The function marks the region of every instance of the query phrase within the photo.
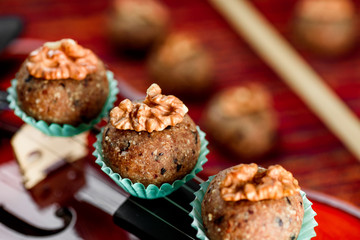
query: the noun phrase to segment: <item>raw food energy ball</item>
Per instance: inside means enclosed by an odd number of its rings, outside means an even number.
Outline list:
[[[109,91],[109,85],[104,64],[91,50],[84,48],[71,39],[64,39],[60,41],[45,43],[43,46],[31,53],[22,65],[16,76],[17,80],[17,88],[18,102],[22,110],[28,115],[38,120],[42,120],[48,123],[67,124],[75,126],[81,123],[87,123],[99,115],[106,101]]]

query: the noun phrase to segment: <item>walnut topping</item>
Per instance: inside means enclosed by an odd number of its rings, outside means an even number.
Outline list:
[[[71,39],[63,39],[56,42],[50,42],[46,43],[41,47],[30,53],[26,66],[30,74],[31,75],[37,78],[43,78],[47,80],[71,79],[81,80],[85,79],[87,75],[96,71],[97,69],[98,58],[96,56],[91,50],[84,48]]]
[[[251,164],[241,164],[235,167],[229,172],[221,183],[220,187],[221,197],[226,201],[238,201],[243,200],[258,201],[268,199],[278,199],[292,195],[300,190],[297,179],[296,181],[292,174],[279,165],[270,166],[267,170],[259,167],[253,163]]]
[[[128,99],[123,100],[118,107],[113,108],[110,113],[110,121],[112,125],[118,129],[125,130],[145,131],[150,132],[157,131],[161,131],[168,126],[174,126],[182,121],[188,110],[181,100],[172,95],[166,96],[161,94],[161,88],[156,84],[152,84],[147,90],[147,95],[143,103],[132,102]]]
[[[218,100],[219,106],[224,116],[231,117],[241,116],[242,115],[264,110],[271,107],[271,97],[269,93],[261,85],[255,84],[248,84],[250,85],[236,87],[226,90],[219,95]]]

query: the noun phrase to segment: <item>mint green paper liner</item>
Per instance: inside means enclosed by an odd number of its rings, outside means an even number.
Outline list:
[[[9,94],[7,98],[9,102],[9,107],[14,110],[15,115],[19,117],[25,122],[33,126],[49,136],[57,136],[68,137],[76,135],[88,130],[100,121],[103,117],[107,116],[108,112],[112,109],[114,102],[116,101],[117,95],[119,91],[117,87],[117,81],[113,78],[113,74],[111,71],[107,71],[107,77],[109,84],[109,94],[103,108],[99,115],[88,123],[82,123],[76,127],[68,124],[58,124],[54,123],[48,124],[42,120],[37,120],[32,117],[28,116],[20,107],[18,103],[18,98],[16,88],[17,82],[16,78],[11,81],[11,86],[6,90]]]
[[[194,178],[197,173],[203,170],[203,165],[208,161],[206,155],[210,152],[207,148],[208,142],[205,138],[205,133],[201,131],[199,127],[196,127],[199,133],[201,145],[199,157],[194,169],[181,180],[175,180],[172,184],[166,183],[162,184],[160,188],[155,185],[151,184],[146,187],[140,183],[133,183],[130,179],[126,178],[122,178],[118,173],[113,172],[111,168],[106,165],[102,151],[102,138],[103,128],[97,136],[97,140],[94,144],[95,150],[92,154],[97,158],[95,162],[100,166],[102,171],[106,173],[115,183],[121,187],[127,192],[136,197],[147,199],[154,199],[164,197],[170,194],[179,188],[184,184],[193,178]]]
[[[195,198],[190,204],[193,208],[189,215],[194,220],[190,225],[198,231],[196,235],[198,239],[205,240],[209,240],[206,236],[201,214],[201,203],[203,199],[207,189],[210,183],[214,176],[211,176],[207,181],[200,184],[200,189],[195,193]],[[299,191],[303,199],[304,213],[303,221],[299,235],[297,240],[309,240],[317,235],[314,229],[318,224],[314,218],[317,214],[311,207],[312,203],[306,198],[305,192]]]

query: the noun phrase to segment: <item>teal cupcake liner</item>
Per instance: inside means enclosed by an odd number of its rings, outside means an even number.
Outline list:
[[[207,181],[200,184],[200,189],[195,193],[195,198],[190,204],[193,208],[189,215],[193,220],[191,226],[197,231],[196,235],[198,239],[205,240],[209,240],[205,233],[205,227],[204,229],[201,213],[201,204],[208,187],[210,183],[214,176],[211,176]],[[305,192],[299,191],[303,199],[304,213],[303,221],[299,235],[297,240],[309,240],[317,235],[314,229],[318,224],[314,218],[317,214],[311,207],[312,203],[306,198]]]
[[[108,112],[112,109],[114,102],[116,101],[117,95],[119,91],[117,87],[117,81],[115,80],[111,71],[107,71],[107,77],[109,84],[109,94],[102,110],[99,115],[88,123],[82,123],[78,126],[74,126],[67,124],[59,124],[53,123],[49,124],[42,120],[37,120],[32,117],[28,116],[20,107],[18,103],[18,98],[16,88],[17,82],[16,78],[11,81],[11,86],[7,90],[8,94],[7,101],[8,99],[10,109],[13,109],[15,114],[19,117],[25,122],[29,124],[38,129],[45,134],[52,136],[68,137],[76,135],[88,130],[92,128],[96,124],[100,122],[103,117],[107,116]]]
[[[205,133],[201,131],[199,127],[196,127],[199,133],[201,145],[199,157],[194,169],[181,180],[175,180],[172,184],[166,183],[162,184],[160,188],[155,185],[151,184],[146,187],[140,183],[133,183],[130,179],[126,178],[122,178],[118,173],[113,172],[111,168],[106,165],[103,154],[102,149],[102,138],[103,128],[97,136],[97,140],[94,144],[95,150],[92,154],[97,158],[95,162],[100,166],[102,171],[106,173],[115,183],[121,187],[127,192],[136,197],[147,199],[154,199],[164,197],[170,194],[179,188],[184,184],[193,178],[194,178],[197,173],[203,170],[203,165],[208,161],[206,155],[210,152],[207,148],[208,142],[205,138]]]

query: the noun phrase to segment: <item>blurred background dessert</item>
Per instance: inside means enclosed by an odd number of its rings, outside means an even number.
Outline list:
[[[336,56],[344,54],[350,51],[354,46],[357,41],[358,33],[358,23],[359,21],[357,11],[352,1],[353,0],[301,0],[296,3],[294,14],[294,33],[297,41],[306,48],[315,53],[326,56]]]
[[[165,93],[174,94],[178,94],[183,96],[188,95],[186,96],[197,94],[205,93],[210,87],[212,85],[214,76],[213,61],[212,57],[208,50],[202,44],[200,39],[193,34],[182,31],[178,31],[168,35],[164,42],[150,55],[148,62],[148,68],[150,80],[159,84]]]
[[[125,51],[145,51],[150,49],[165,37],[171,22],[170,16],[168,10],[163,4],[156,0],[115,0],[112,5],[109,16],[108,23],[109,38],[113,45]]]
[[[211,99],[204,113],[202,121],[212,140],[220,145],[220,147],[229,151],[241,158],[246,159],[261,157],[270,151],[276,143],[277,135],[277,118],[276,113],[272,106],[272,97],[268,90],[262,85],[254,83],[232,87],[219,92]]]

